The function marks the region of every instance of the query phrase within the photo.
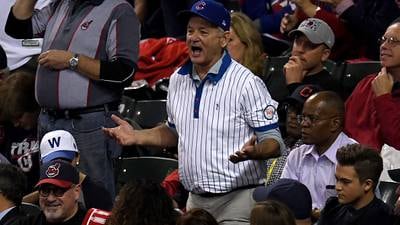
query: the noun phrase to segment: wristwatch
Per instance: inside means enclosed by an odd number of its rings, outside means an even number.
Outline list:
[[[74,53],[72,58],[69,59],[69,69],[70,69],[75,71],[77,68],[79,60],[79,55],[75,53]]]

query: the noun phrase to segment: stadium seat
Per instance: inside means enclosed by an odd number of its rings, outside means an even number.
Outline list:
[[[346,63],[344,67],[344,70],[341,76],[340,81],[342,87],[343,95],[343,96],[348,97],[356,86],[358,82],[364,78],[366,76],[380,71],[381,66],[379,61],[367,61],[363,62],[351,63]]]
[[[399,196],[396,194],[396,190],[399,185],[399,183],[391,182],[380,181],[379,185],[379,189],[381,194],[381,197],[382,201],[383,201],[392,208],[394,208],[394,206]]]
[[[139,125],[143,128],[151,128],[156,126],[161,123],[165,122],[167,118],[166,105],[166,100],[144,100],[140,101],[136,101],[133,112],[129,118],[133,120]]]
[[[289,93],[286,87],[286,80],[284,75],[283,77],[283,67],[288,61],[289,57],[287,56],[280,56],[278,57],[268,57],[268,58],[265,64],[265,67],[262,78],[268,89],[273,99],[279,102],[281,102]]]
[[[128,118],[132,117],[132,113],[133,113],[136,101],[130,97],[126,96],[122,96],[120,105],[118,110],[122,117],[128,117]]]
[[[150,179],[160,183],[169,173],[178,168],[178,161],[174,159],[169,158],[157,157],[132,157],[130,158],[121,158],[117,167],[117,188],[121,188],[127,182],[139,179]]]

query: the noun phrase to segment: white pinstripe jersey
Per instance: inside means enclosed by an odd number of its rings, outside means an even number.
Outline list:
[[[229,161],[229,156],[240,149],[251,137],[255,131],[264,131],[277,128],[278,117],[276,111],[277,104],[271,97],[263,81],[254,75],[246,68],[230,58],[226,52],[217,64],[221,64],[217,74],[209,73],[204,80],[196,82],[191,75],[192,63],[188,62],[172,75],[169,86],[167,105],[168,119],[168,125],[176,129],[178,136],[179,171],[181,182],[187,190],[196,193],[210,192],[215,193],[225,193],[240,187],[262,183],[265,172],[264,163],[260,160],[249,160],[235,164]]]

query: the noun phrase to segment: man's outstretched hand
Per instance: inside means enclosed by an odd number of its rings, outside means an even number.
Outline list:
[[[256,136],[252,136],[250,140],[247,141],[241,149],[242,150],[237,151],[233,154],[229,156],[229,160],[234,163],[236,163],[250,159],[254,158],[252,157],[256,152],[255,146],[257,138]]]
[[[126,121],[122,119],[115,115],[112,115],[111,117],[113,121],[117,124],[117,126],[113,128],[102,128],[105,133],[116,140],[119,144],[125,146],[137,144],[136,141],[135,131],[133,127]]]

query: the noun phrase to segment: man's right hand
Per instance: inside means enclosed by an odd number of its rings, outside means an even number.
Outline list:
[[[105,133],[116,140],[119,144],[125,146],[137,144],[136,136],[134,128],[126,121],[121,119],[117,116],[116,115],[112,115],[111,117],[113,121],[117,124],[117,126],[113,128],[102,128]]]
[[[284,65],[284,74],[286,78],[286,82],[287,84],[296,83],[301,83],[303,80],[306,73],[304,70],[303,62],[299,56],[292,56],[288,59],[290,60]]]

